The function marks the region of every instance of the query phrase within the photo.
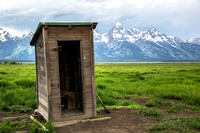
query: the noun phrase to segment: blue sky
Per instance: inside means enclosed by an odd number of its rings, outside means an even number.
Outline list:
[[[152,27],[157,28],[160,32],[179,37],[182,39],[195,38],[200,38],[200,0],[5,0],[1,1],[0,8],[0,27],[14,34],[18,34],[27,33],[30,31],[34,31],[40,21],[68,22],[87,21],[91,21],[98,22],[97,31],[101,33],[107,32],[116,22],[121,22],[126,29],[134,27],[143,30],[147,30]]]

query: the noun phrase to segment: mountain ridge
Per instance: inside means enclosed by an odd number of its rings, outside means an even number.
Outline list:
[[[153,27],[151,28],[147,31],[141,31],[135,28],[133,28],[126,30],[124,29],[122,23],[118,23],[113,26],[109,32],[102,34],[100,34],[95,31],[95,40],[94,38],[96,45],[95,44],[96,55],[96,59],[103,57],[106,59],[106,57],[111,58],[127,59],[154,60],[199,60],[200,58],[200,39],[198,38],[194,39],[182,40],[180,38],[171,36],[166,34],[160,33],[157,29]],[[97,52],[101,51],[101,53]]]
[[[5,31],[1,28],[0,29],[0,60],[34,60],[35,57],[34,52],[34,48],[32,47],[30,47],[29,42],[32,36],[33,36],[33,32],[27,33],[29,34],[24,34],[21,36],[11,35],[9,32]]]
[[[151,27],[148,31],[142,31],[136,28],[124,29],[122,23],[118,22],[106,33],[101,34],[94,30],[94,41],[95,61],[107,61],[105,60],[114,61],[126,61],[124,60],[138,61],[159,60],[157,61],[166,60],[200,60],[200,38],[194,38],[196,39],[191,38],[186,40],[183,40],[177,37],[170,36],[170,35],[159,32],[155,27]],[[24,34],[21,36],[12,35],[8,32],[0,28],[0,60],[34,60],[35,57],[34,52],[34,48],[29,45],[30,40],[33,35],[33,31],[28,34]]]

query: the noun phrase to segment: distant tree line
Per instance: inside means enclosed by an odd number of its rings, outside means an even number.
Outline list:
[[[6,61],[4,62],[0,62],[0,64],[12,65],[21,64],[23,64],[15,61],[9,61],[11,62]]]

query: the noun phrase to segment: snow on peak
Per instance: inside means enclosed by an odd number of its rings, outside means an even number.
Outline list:
[[[100,42],[101,40],[100,41],[101,36],[95,29],[94,31],[94,41],[96,42]]]
[[[0,33],[1,35],[4,31],[1,27],[0,29]]]
[[[152,35],[158,35],[162,33],[158,32],[158,31],[155,27],[151,27],[153,28],[150,28],[147,32]]]
[[[191,42],[192,42],[196,39],[193,38],[191,38],[186,41]]]
[[[103,42],[108,43],[109,39],[107,35],[107,33],[103,34],[102,33],[101,40]]]
[[[160,33],[155,27],[153,27],[148,30],[149,31],[144,32],[142,39],[143,39],[154,42],[167,42],[169,40],[173,40],[174,38],[165,34]]]
[[[20,37],[21,39],[30,38],[33,36],[33,32],[30,32],[27,34],[20,35],[22,36]]]
[[[142,31],[137,29],[137,28],[124,29],[122,24],[119,22],[117,22],[108,33],[100,34],[95,31],[94,32],[94,41],[96,42],[100,42],[108,44],[112,43],[113,45],[117,40],[117,42],[126,41],[131,43],[135,43],[139,40],[144,40],[148,41],[153,42],[159,46],[160,47],[164,47],[163,45],[164,43],[171,44],[171,46],[176,47],[178,47],[180,41],[181,42],[187,42],[196,44],[200,44],[200,38],[194,39],[182,40],[178,38],[159,32],[155,27],[153,27],[146,31]]]
[[[193,39],[195,38],[191,38],[187,40],[186,41],[186,42],[191,43],[200,44],[200,38],[197,38]]]
[[[33,32],[31,32],[33,31],[29,32],[27,36],[30,37],[34,36],[33,35]]]
[[[123,41],[123,37],[125,33],[126,30],[124,29],[122,24],[119,22],[117,22],[113,28],[109,31],[108,36],[112,36],[112,37],[114,40]]]
[[[109,39],[107,35],[109,33],[99,34],[95,29],[94,32],[94,41],[97,42],[102,42],[106,43],[110,40]]]
[[[158,30],[154,27],[151,27],[148,31],[154,32]]]
[[[127,33],[131,35],[138,35],[142,33],[143,32],[135,28],[130,28],[132,29],[127,30]]]
[[[123,28],[123,26],[121,22],[117,22],[115,25],[115,27]]]
[[[6,38],[10,36],[10,34],[2,29],[1,27],[0,30],[0,41],[4,42],[8,40]]]
[[[26,34],[24,34],[20,36],[15,35],[11,34],[10,33],[6,31],[1,28],[0,29],[0,41],[4,42],[10,40],[11,40],[26,39],[27,37],[27,39],[32,37],[33,36],[33,32],[30,32]]]

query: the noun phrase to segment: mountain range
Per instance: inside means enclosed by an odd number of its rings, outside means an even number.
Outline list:
[[[124,29],[122,24],[118,21],[107,33],[101,34],[94,30],[94,42],[95,60],[100,62],[107,61],[105,62],[114,61],[156,61],[160,61],[183,60],[200,60],[200,38],[184,40],[180,39],[180,38],[161,33],[155,28],[151,28],[147,31],[142,31],[138,29],[134,28],[128,29]],[[33,31],[28,34],[20,36],[14,36],[0,28],[0,60],[34,60],[34,47],[30,47],[29,43],[32,36],[33,36]]]
[[[23,35],[19,37],[19,36],[12,35],[8,32],[0,28],[0,60],[33,60],[35,59],[34,47],[30,47],[30,46],[29,42],[33,35],[33,32],[31,32],[28,34],[27,35],[23,34]]]

